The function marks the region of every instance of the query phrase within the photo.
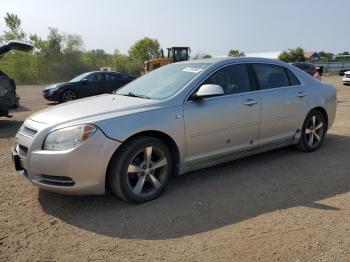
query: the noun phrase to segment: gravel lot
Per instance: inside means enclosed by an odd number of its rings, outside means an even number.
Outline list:
[[[0,261],[215,261],[350,261],[350,87],[343,87],[339,76],[323,78],[337,85],[338,95],[338,111],[335,124],[329,133],[322,148],[317,152],[310,154],[301,153],[290,148],[281,149],[206,169],[173,179],[160,199],[141,205],[130,205],[112,196],[92,196],[78,197],[59,195],[43,191],[33,186],[14,171],[9,156],[9,149],[14,143],[13,137],[24,119],[33,112],[49,106],[41,96],[42,86],[20,86],[18,90],[23,108],[13,113],[13,119],[1,118],[0,124]]]

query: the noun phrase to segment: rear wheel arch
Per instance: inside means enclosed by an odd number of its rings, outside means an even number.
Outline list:
[[[315,107],[311,109],[310,109],[307,115],[312,111],[319,111],[324,116],[326,123],[326,131],[328,128],[328,114],[326,110],[322,107],[318,106],[319,107]]]
[[[62,97],[64,93],[68,92],[66,91],[74,93],[76,97],[76,99],[79,99],[79,95],[77,91],[75,89],[71,88],[68,88],[64,89],[63,93],[62,91],[59,97],[60,98],[60,102],[64,102]]]

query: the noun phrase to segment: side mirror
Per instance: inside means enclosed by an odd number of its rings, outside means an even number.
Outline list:
[[[193,94],[191,98],[194,100],[200,100],[204,98],[218,96],[224,95],[224,91],[222,87],[220,85],[212,84],[204,84],[206,85],[202,85],[197,92]]]
[[[86,79],[82,79],[81,81],[83,85],[86,85],[88,82],[88,80]]]

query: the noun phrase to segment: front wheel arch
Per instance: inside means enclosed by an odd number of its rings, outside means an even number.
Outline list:
[[[110,188],[108,182],[109,178],[108,176],[111,165],[113,160],[120,151],[125,144],[129,141],[134,139],[138,137],[144,136],[149,137],[156,138],[160,140],[166,144],[169,148],[172,156],[173,162],[173,175],[177,175],[179,171],[180,167],[180,154],[179,149],[176,143],[172,137],[165,133],[160,131],[152,130],[148,130],[150,131],[143,131],[135,134],[129,137],[125,140],[123,141],[121,146],[116,150],[110,159],[108,165],[106,172],[105,181],[105,187],[107,192],[110,192]]]

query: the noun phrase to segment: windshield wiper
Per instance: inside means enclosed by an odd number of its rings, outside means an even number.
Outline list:
[[[151,98],[145,95],[137,94],[130,92],[126,94],[120,94],[116,93],[119,95],[134,97],[136,97],[146,99],[151,99]]]

